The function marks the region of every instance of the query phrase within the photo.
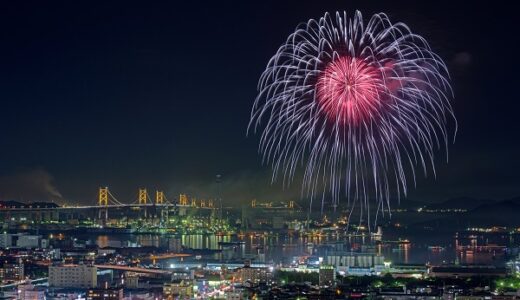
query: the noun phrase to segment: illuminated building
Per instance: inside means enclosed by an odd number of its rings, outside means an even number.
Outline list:
[[[182,299],[191,298],[193,295],[193,286],[192,282],[188,281],[180,280],[175,280],[169,283],[165,283],[163,286],[163,299]]]
[[[14,260],[10,259],[12,260],[3,260],[1,264],[0,273],[0,282],[8,282],[19,281],[24,279],[24,265],[21,260]]]
[[[20,235],[18,238],[16,245],[20,248],[24,248],[29,249],[43,247],[41,248],[45,248],[46,244],[47,244],[46,241],[41,239],[41,236],[35,235]],[[44,245],[42,247],[42,241]]]
[[[140,287],[140,277],[138,273],[130,272],[126,272],[125,275],[125,282],[124,280],[125,287],[133,289],[136,289]]]
[[[89,300],[122,300],[123,298],[123,288],[98,288],[94,289],[90,289],[88,290],[86,299]]]
[[[379,255],[374,254],[360,253],[349,253],[347,254],[328,255],[326,258],[326,263],[330,265],[336,266],[355,267],[368,268],[378,266],[384,266],[384,257]]]
[[[4,234],[0,234],[0,248],[4,248],[3,249],[12,247],[13,245],[12,239],[13,235],[12,234],[2,233]]]
[[[269,282],[272,278],[272,272],[270,268],[264,267],[251,267],[251,262],[247,260],[244,264],[244,267],[237,269],[237,277],[240,281],[243,284],[247,282],[254,283],[252,284],[257,284],[261,282]]]
[[[319,269],[319,285],[322,286],[333,286],[336,278],[336,271],[334,266],[330,265],[321,265]]]
[[[79,288],[92,288],[97,286],[97,266],[78,264],[80,265],[68,264],[64,264],[62,265],[55,265],[49,266],[49,277],[48,281],[50,287]]]
[[[45,300],[45,289],[37,288],[30,284],[26,284],[28,285],[20,285],[18,289],[19,299],[22,300]]]
[[[20,233],[14,234],[2,233],[4,234],[0,234],[0,248],[8,248],[16,246],[16,247],[29,249],[38,248],[45,248],[48,246],[48,242],[46,239],[42,239],[42,237],[38,235],[29,235],[24,233]]]
[[[272,279],[272,274],[268,268],[257,267],[243,266],[245,267],[239,269],[238,272],[238,277],[242,283],[249,282],[256,284],[260,282],[266,282]]]
[[[382,273],[387,273],[391,274],[395,278],[421,278],[426,276],[428,272],[428,267],[424,265],[420,264],[401,264],[393,265],[389,262],[385,262],[385,267]]]

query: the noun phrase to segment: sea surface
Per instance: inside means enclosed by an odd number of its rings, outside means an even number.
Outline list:
[[[207,252],[197,257],[203,261],[214,262],[242,262],[246,259],[262,263],[288,264],[299,257],[306,256],[318,257],[340,252],[376,253],[383,256],[394,264],[430,264],[434,265],[455,263],[466,264],[482,264],[503,265],[507,258],[517,254],[520,243],[520,235],[505,233],[488,233],[478,234],[468,233],[440,234],[432,232],[403,237],[396,233],[389,232],[382,235],[381,241],[373,240],[369,234],[346,235],[341,233],[312,237],[301,237],[295,234],[280,234],[248,233],[242,236],[233,235],[227,236],[219,236],[210,234],[202,235],[185,235],[174,237],[170,236],[149,234],[91,235],[80,237],[96,243],[99,247],[144,246],[154,246],[158,247],[166,245],[173,239],[177,240],[175,244],[185,248],[221,250],[215,253]],[[166,260],[159,263],[168,264],[175,260]],[[232,244],[228,242],[243,242],[243,244]]]

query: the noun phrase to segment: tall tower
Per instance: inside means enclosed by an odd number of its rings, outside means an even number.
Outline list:
[[[164,204],[164,195],[163,191],[156,191],[156,195],[155,204]]]
[[[142,189],[139,189],[138,203],[141,205],[142,204],[147,204],[147,192],[146,188]]]
[[[179,205],[183,205],[184,206],[188,205],[188,198],[186,194],[180,194],[179,197]]]
[[[148,198],[148,196],[146,188],[141,188],[143,189],[139,189],[138,196],[138,204],[140,205],[144,205],[143,209],[144,211],[144,218],[147,219],[148,215],[148,207],[146,206]]]
[[[108,204],[108,187],[101,187],[99,188],[98,197],[98,205],[101,206],[107,206]]]
[[[98,193],[98,206],[100,206],[98,218],[101,222],[103,226],[105,224],[108,219],[108,202],[109,196],[108,187],[100,187]]]
[[[160,222],[161,224],[165,222],[168,218],[168,206],[163,206],[165,198],[164,193],[163,191],[156,191],[155,203],[154,212],[156,218],[157,216],[157,210],[159,210],[160,216]],[[161,205],[159,206],[156,205]]]

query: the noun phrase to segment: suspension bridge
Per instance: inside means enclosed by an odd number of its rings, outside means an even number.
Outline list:
[[[129,203],[125,203],[119,200],[114,195],[107,187],[99,187],[96,199],[94,203],[90,205],[46,205],[0,206],[0,213],[4,213],[4,219],[10,220],[14,214],[26,216],[27,220],[32,220],[36,221],[44,219],[62,219],[69,220],[77,218],[78,215],[86,215],[102,221],[109,220],[109,212],[118,211],[120,216],[125,214],[125,212],[132,212],[140,218],[155,218],[160,215],[162,219],[169,211],[184,212],[191,210],[219,210],[215,204],[216,200],[212,199],[207,200],[190,197],[186,194],[181,194],[176,198],[169,200],[163,191],[156,190],[153,198],[146,188],[139,188],[134,201]],[[65,214],[65,218],[59,216]]]

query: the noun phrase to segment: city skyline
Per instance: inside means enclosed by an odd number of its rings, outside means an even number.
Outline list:
[[[338,2],[305,4],[264,2],[260,4],[209,4],[200,9],[194,4],[149,6],[105,4],[86,6],[75,4],[36,5],[8,4],[3,13],[4,67],[0,72],[4,87],[0,93],[5,102],[0,124],[2,168],[0,172],[0,200],[46,201],[63,200],[84,204],[95,201],[98,186],[108,186],[121,198],[130,201],[137,197],[137,188],[161,189],[169,194],[188,193],[202,198],[216,195],[215,175],[223,174],[222,195],[228,204],[247,203],[253,198],[276,201],[299,198],[300,186],[295,184],[284,190],[280,183],[270,184],[270,167],[263,164],[257,154],[257,136],[245,136],[251,105],[255,97],[257,80],[269,58],[299,22],[322,15],[326,11],[353,11],[357,8],[367,15],[384,11],[394,21],[402,21],[429,40],[433,49],[448,63],[455,95],[453,103],[460,125],[456,143],[451,146],[449,165],[439,160],[436,178],[418,178],[417,188],[409,189],[409,200],[443,201],[448,198],[464,196],[488,199],[505,199],[520,195],[517,153],[520,149],[514,115],[519,106],[514,100],[515,63],[502,62],[513,42],[512,21],[506,8],[500,9],[501,16],[489,13],[486,7],[454,3],[450,5],[397,3],[348,3]]]

